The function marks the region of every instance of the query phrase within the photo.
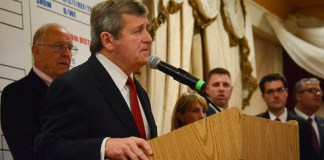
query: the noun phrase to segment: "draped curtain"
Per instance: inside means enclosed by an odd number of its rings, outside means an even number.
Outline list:
[[[268,21],[274,31],[282,46],[285,48],[286,54],[284,54],[285,65],[284,72],[287,78],[288,82],[288,88],[290,88],[290,95],[293,95],[292,91],[295,83],[301,78],[310,77],[317,77],[321,82],[321,89],[324,85],[324,73],[322,70],[322,66],[324,66],[324,21],[310,17],[305,16],[303,15],[297,14],[295,15],[291,15],[283,21],[279,20],[272,16],[266,15]],[[294,99],[289,95],[287,104],[287,108],[291,110],[294,106]],[[317,114],[318,115],[323,116],[323,107],[321,107]]]
[[[167,63],[185,70],[189,72],[194,76],[200,79],[204,79],[209,70],[216,67],[223,67],[228,69],[231,73],[234,90],[230,101],[230,105],[240,108],[244,105],[248,106],[249,97],[256,88],[254,55],[253,44],[252,28],[248,13],[245,13],[244,0],[228,0],[224,1],[218,0],[143,0],[150,10],[150,16],[153,30],[152,35],[154,40],[151,46],[151,55],[158,55],[161,59]],[[177,99],[181,93],[191,91],[188,87],[181,84],[172,78],[157,70],[152,70],[147,67],[143,67],[139,72],[139,79],[141,83],[147,90],[151,101],[152,109],[158,128],[159,135],[169,132],[171,127],[171,117],[174,106]],[[220,13],[223,13],[222,17]]]
[[[290,32],[286,30],[282,22],[272,16],[266,15],[267,19],[269,23],[272,27],[274,31],[280,42],[287,52],[290,57],[294,60],[294,62],[307,71],[323,79],[324,77],[324,73],[321,66],[324,66],[324,45],[323,41],[324,37],[324,27],[310,28],[301,28],[297,27],[295,31],[299,34],[299,37]]]

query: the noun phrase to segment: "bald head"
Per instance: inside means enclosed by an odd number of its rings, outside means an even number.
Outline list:
[[[69,32],[62,26],[58,24],[54,23],[50,23],[42,26],[35,32],[33,39],[33,43],[32,50],[34,61],[34,66],[40,70],[53,79],[57,78],[59,76],[68,71],[70,67],[71,57],[71,51],[65,46],[73,47],[72,38]]]

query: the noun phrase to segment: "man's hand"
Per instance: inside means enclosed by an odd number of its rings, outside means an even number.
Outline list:
[[[152,155],[152,150],[150,146],[148,144],[146,140],[140,138],[134,137],[129,137],[127,138],[109,138],[106,143],[105,146],[105,156],[109,158],[109,159],[128,160],[128,159],[135,160],[148,160],[148,156]]]

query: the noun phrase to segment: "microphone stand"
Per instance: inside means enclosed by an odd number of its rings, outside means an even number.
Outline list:
[[[209,104],[210,103],[218,112],[222,112],[221,111],[213,102],[206,94],[204,97],[208,103]]]
[[[200,91],[196,90],[198,93],[199,94],[203,97],[204,97],[207,102],[208,108],[210,103],[218,112],[222,112],[221,111],[218,106],[216,106],[212,100],[208,97],[208,94],[207,96],[205,89],[206,91],[206,85],[204,85],[202,90]]]

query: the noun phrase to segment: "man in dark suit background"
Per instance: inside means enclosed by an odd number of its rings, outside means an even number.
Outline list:
[[[152,154],[152,150],[146,140],[157,136],[157,129],[153,116],[148,96],[137,80],[133,77],[133,72],[146,64],[149,54],[149,45],[153,41],[148,31],[149,22],[147,18],[148,10],[139,0],[106,0],[94,6],[91,15],[90,24],[91,22],[91,56],[85,63],[72,69],[72,70],[55,80],[49,89],[49,103],[45,108],[42,120],[42,130],[36,139],[36,152],[37,158],[43,160],[59,159],[96,160],[107,158],[112,159],[142,159],[146,160]],[[136,91],[139,102],[142,119],[144,123],[145,135],[141,134],[144,131],[138,127],[137,122],[133,116],[134,112],[133,107],[133,100],[129,90],[133,89],[127,83],[135,80]]]
[[[263,99],[267,105],[268,110],[266,112],[256,115],[260,117],[278,121],[285,122],[292,120],[297,120],[299,127],[299,132],[300,154],[300,160],[309,160],[314,158],[314,152],[312,151],[311,136],[311,130],[310,125],[308,125],[306,121],[299,117],[288,112],[286,108],[287,96],[288,98],[287,82],[284,77],[277,73],[272,73],[274,74],[269,74],[264,76],[260,81],[259,85],[262,95]]]
[[[1,102],[1,126],[5,137],[14,159],[17,160],[34,159],[34,139],[40,130],[40,119],[41,113],[46,104],[46,91],[53,80],[64,73],[69,70],[72,53],[76,53],[76,48],[73,47],[72,40],[68,31],[58,24],[51,23],[41,26],[35,33],[33,39],[33,44],[31,48],[34,61],[33,67],[27,76],[5,87],[2,93]]]
[[[320,87],[320,82],[318,79],[314,78],[304,78],[299,81],[295,84],[294,93],[296,104],[294,109],[292,112],[302,118],[308,121],[312,127],[313,131],[314,140],[313,145],[314,149],[317,153],[317,157],[316,159],[320,160],[324,160],[324,119],[320,117],[315,115],[315,114],[318,110],[320,107],[322,102],[323,92]]]

